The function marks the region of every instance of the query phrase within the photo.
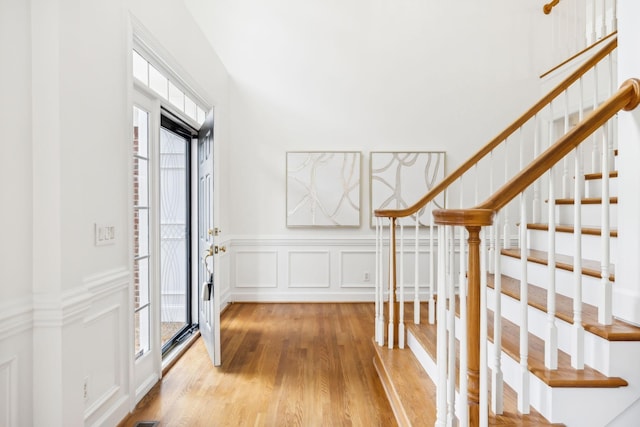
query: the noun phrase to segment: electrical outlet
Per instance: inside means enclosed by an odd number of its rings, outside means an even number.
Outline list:
[[[363,274],[363,281],[365,282],[369,282],[370,280],[370,273],[367,271],[366,270]]]

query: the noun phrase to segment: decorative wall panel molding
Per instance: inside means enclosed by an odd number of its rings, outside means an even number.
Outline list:
[[[288,270],[289,273],[288,288],[326,288],[330,287],[330,274],[331,270],[330,255],[330,251],[289,251]]]
[[[278,253],[274,251],[244,250],[240,250],[235,253],[235,286],[241,288],[274,288],[278,286]]]
[[[0,304],[0,341],[8,338],[13,335],[19,334],[32,328],[33,324],[33,305],[31,297],[24,297],[26,298],[13,299]]]
[[[16,357],[4,361],[0,361],[0,425],[5,426],[18,426],[18,366]]]
[[[376,275],[375,250],[340,250],[340,265],[339,269],[340,273],[340,288],[371,288],[375,285]]]
[[[328,227],[335,226],[360,227],[360,182],[361,156],[360,152],[287,152],[287,189],[286,222],[288,227]]]
[[[445,160],[445,152],[372,152],[370,159],[370,226],[375,226],[375,217],[372,213],[377,209],[401,209],[409,207],[415,203],[440,181],[444,178]],[[421,224],[429,224],[432,208],[430,204],[418,212]],[[434,200],[436,207],[444,207],[444,192]],[[415,215],[410,218],[402,219],[403,223],[408,224],[414,223]]]

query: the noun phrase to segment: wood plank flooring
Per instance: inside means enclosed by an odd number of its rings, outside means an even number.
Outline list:
[[[222,367],[212,367],[201,338],[197,341],[140,403],[134,412],[120,423],[120,427],[132,427],[139,421],[159,420],[161,426],[391,426],[397,425],[373,365],[373,303],[305,304],[236,304],[231,305],[223,314],[221,323]]]

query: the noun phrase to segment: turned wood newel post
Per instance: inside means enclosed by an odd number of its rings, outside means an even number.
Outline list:
[[[490,209],[470,209],[434,210],[435,223],[441,226],[452,225],[465,227],[468,232],[468,268],[467,277],[468,281],[467,300],[467,352],[468,416],[469,426],[476,427],[480,425],[479,413],[480,375],[480,320],[481,312],[480,301],[481,297],[480,274],[480,232],[481,228],[492,224],[494,211]]]
[[[467,326],[467,347],[468,355],[467,370],[468,392],[468,413],[470,426],[478,426],[479,422],[480,356],[480,245],[480,240],[479,235],[481,226],[467,226],[466,228],[469,234],[468,241],[468,249],[469,253],[468,264]]]

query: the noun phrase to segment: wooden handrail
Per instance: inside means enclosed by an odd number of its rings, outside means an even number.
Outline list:
[[[491,225],[490,218],[534,182],[584,140],[621,110],[629,111],[635,109],[640,102],[640,80],[635,78],[624,81],[615,94],[590,113],[580,122],[511,179],[485,201],[472,209],[457,209],[453,210],[439,209],[433,212],[436,225],[466,225],[470,226],[485,225]]]
[[[584,54],[592,49],[608,40],[612,37],[617,36],[617,31],[615,31],[605,37],[600,39],[594,43],[578,52],[542,74],[540,76],[541,79],[545,77],[558,69]]]
[[[543,6],[543,10],[544,14],[550,14],[554,6],[555,7],[558,3],[559,5],[560,0],[552,0],[550,3],[546,4]]]
[[[406,217],[414,214],[424,207],[428,203],[436,197],[450,185],[499,145],[508,137],[549,104],[549,103],[617,47],[617,37],[615,37],[593,56],[579,67],[572,73],[516,120],[455,170],[441,181],[412,206],[402,209],[379,209],[374,211],[375,217],[388,217],[393,218]]]

